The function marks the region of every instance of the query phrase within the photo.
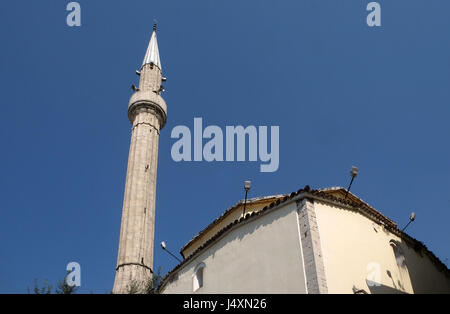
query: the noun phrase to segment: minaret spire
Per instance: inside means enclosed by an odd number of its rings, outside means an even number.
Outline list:
[[[162,70],[157,40],[156,32],[157,28],[157,25],[156,20],[153,26],[153,30],[149,44],[144,58],[142,66],[146,64],[152,64],[152,63],[157,66],[161,70]]]
[[[132,127],[131,142],[130,146],[123,205],[118,257],[113,293],[126,293],[133,291],[144,292],[146,283],[151,279],[153,264],[154,232],[157,164],[159,135],[166,122],[167,106],[161,95],[163,88],[161,84],[163,80],[156,34],[156,25],[155,23],[148,48],[140,72],[139,88],[134,88],[135,92],[131,97],[128,106],[128,117]]]

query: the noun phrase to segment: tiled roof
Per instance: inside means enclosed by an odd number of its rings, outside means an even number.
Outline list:
[[[347,199],[351,202],[353,207],[362,207],[367,210],[368,210],[372,213],[375,213],[377,217],[382,217],[382,220],[387,223],[396,227],[397,227],[397,223],[393,221],[389,218],[385,216],[380,212],[363,200],[349,191],[348,194],[346,189],[342,187],[332,187],[328,188],[324,188],[317,191],[323,192],[331,196],[333,196],[339,199],[344,199],[347,194]]]
[[[275,210],[279,205],[284,203],[297,197],[300,199],[309,198],[332,203],[358,211],[378,223],[382,223],[387,230],[413,245],[414,249],[418,251],[421,250],[431,258],[437,266],[444,270],[447,276],[450,276],[450,271],[443,262],[421,242],[415,239],[399,229],[396,223],[391,220],[353,194],[349,192],[347,199],[337,197],[332,195],[333,191],[346,191],[341,187],[313,190],[307,185],[304,188],[290,194],[282,196],[268,206],[265,206],[262,210],[246,214],[246,215],[224,227],[199,247],[166,275],[161,282],[160,287],[164,286],[169,278],[179,270],[184,265],[201,253],[204,249],[214,242],[224,234],[237,225],[243,222],[263,214],[267,211]],[[218,218],[206,228],[199,233],[194,239],[205,230],[215,224],[221,217],[242,203],[240,202],[226,211]]]

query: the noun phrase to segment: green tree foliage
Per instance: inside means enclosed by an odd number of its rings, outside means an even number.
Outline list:
[[[153,273],[151,277],[149,277],[144,283],[134,280],[128,285],[128,289],[127,293],[130,294],[158,294],[158,288],[160,284],[162,279],[161,272],[161,265],[158,269],[157,273]]]
[[[71,286],[67,284],[66,280],[66,276],[63,280],[58,281],[56,290],[56,294],[75,294],[79,287],[75,286]],[[66,273],[69,274],[70,272]]]
[[[48,284],[48,279],[45,279],[43,283],[42,287],[39,287],[39,282],[37,278],[35,278],[34,281],[34,287],[32,291],[35,294],[51,294],[51,289],[52,291],[53,286]],[[30,295],[31,291],[29,287],[27,287],[27,290]]]
[[[45,279],[42,286],[40,288],[38,278],[34,278],[34,287],[32,290],[28,287],[27,286],[27,290],[30,295],[31,293],[38,294],[52,294],[52,292],[53,286],[49,284],[48,279]],[[73,286],[69,286],[66,281],[66,277],[62,278],[64,279],[58,281],[56,286],[55,293],[58,294],[73,294],[77,291],[79,287]]]
[[[162,270],[161,266],[160,265],[156,274],[154,273],[152,274],[152,278],[151,278],[147,281],[145,285],[145,289],[144,293],[147,294],[157,294],[159,293],[158,288],[162,280],[161,270]]]

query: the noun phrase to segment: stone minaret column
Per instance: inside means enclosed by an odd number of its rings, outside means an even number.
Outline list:
[[[132,87],[135,91],[129,102],[128,109],[128,116],[132,126],[131,142],[130,146],[123,205],[120,238],[116,272],[113,293],[127,293],[132,287],[142,289],[144,284],[151,276],[153,265],[154,235],[156,184],[159,134],[166,121],[167,106],[160,94],[163,90],[161,82],[165,80],[162,76],[161,64],[158,49],[155,24],[141,70],[136,72],[140,77],[139,88]]]

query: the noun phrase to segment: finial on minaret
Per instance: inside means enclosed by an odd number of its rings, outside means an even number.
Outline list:
[[[158,47],[157,40],[156,36],[157,22],[158,21],[154,20],[153,30],[149,44],[142,66],[146,64],[153,64],[157,66],[161,71],[162,69]]]

